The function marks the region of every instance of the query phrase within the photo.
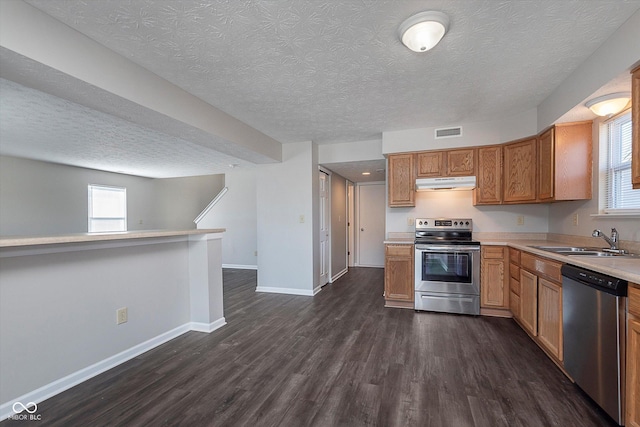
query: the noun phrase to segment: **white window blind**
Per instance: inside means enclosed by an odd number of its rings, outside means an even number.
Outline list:
[[[632,135],[632,128],[631,113],[629,112],[613,119],[606,124],[607,128],[608,148],[607,159],[606,188],[606,213],[627,213],[640,212],[640,190],[633,190],[631,182],[631,165],[632,149],[631,145]]]
[[[126,211],[126,188],[105,186],[101,185],[88,185],[88,232],[106,232],[127,231]]]

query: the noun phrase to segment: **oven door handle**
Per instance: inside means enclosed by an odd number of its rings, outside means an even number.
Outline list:
[[[425,245],[416,245],[415,247],[416,251],[429,252],[444,252],[442,251],[451,252],[461,252],[476,251],[480,251],[480,246],[464,246],[460,245],[450,246],[441,245],[443,246]]]

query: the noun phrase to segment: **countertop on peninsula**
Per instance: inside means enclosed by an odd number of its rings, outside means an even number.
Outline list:
[[[171,237],[219,233],[223,232],[227,229],[222,228],[220,229],[200,229],[178,230],[145,230],[121,232],[97,233],[80,233],[63,235],[43,236],[12,236],[0,237],[0,248],[12,248],[26,246],[55,245],[55,244],[97,242],[119,240],[141,239],[148,238]]]

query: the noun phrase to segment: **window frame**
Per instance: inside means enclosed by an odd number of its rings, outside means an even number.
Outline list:
[[[630,108],[602,122],[600,136],[601,178],[600,183],[602,187],[601,193],[601,212],[605,215],[615,216],[616,215],[623,215],[640,216],[640,206],[636,208],[621,208],[611,207],[611,199],[617,199],[616,194],[621,191],[622,184],[615,185],[613,177],[616,173],[619,174],[627,170],[631,173],[631,156],[628,162],[621,162],[616,159],[611,159],[615,152],[612,148],[611,133],[610,126],[615,123],[620,121],[628,116],[629,124],[632,120]],[[629,189],[631,189],[631,182],[629,182]]]
[[[88,200],[87,198],[88,213],[87,217],[88,219],[87,227],[88,233],[106,233],[125,232],[128,230],[127,213],[127,191],[126,187],[122,187],[110,185],[96,184],[88,184]],[[93,217],[93,189],[99,189],[112,191],[116,191],[124,196],[123,202],[124,216],[110,217]],[[104,230],[92,231],[92,224],[97,220],[114,220],[123,221],[123,229],[113,230]]]

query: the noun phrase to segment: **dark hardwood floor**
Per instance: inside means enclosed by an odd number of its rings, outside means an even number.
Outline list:
[[[190,332],[38,405],[42,419],[32,425],[47,426],[392,426],[603,426],[616,425],[571,383],[512,320],[506,319],[415,312],[411,310],[383,308],[383,269],[355,268],[314,297],[255,293],[256,275],[255,271],[224,270],[224,307],[228,325],[210,334]],[[1,426],[29,424],[23,421],[4,421]]]

